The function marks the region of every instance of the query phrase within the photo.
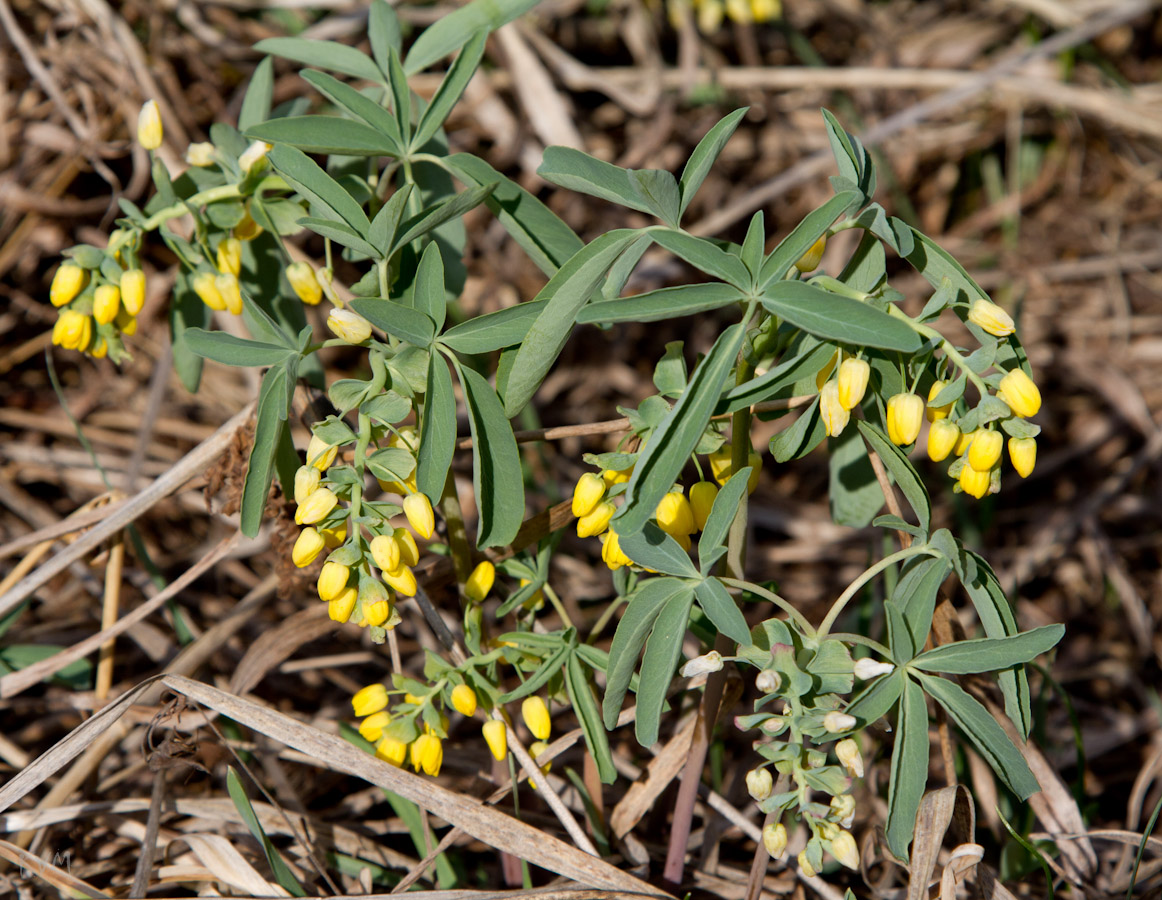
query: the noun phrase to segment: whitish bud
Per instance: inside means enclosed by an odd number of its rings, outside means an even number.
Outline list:
[[[768,768],[757,768],[748,772],[746,776],[746,783],[748,792],[755,801],[761,802],[769,797],[773,788],[773,777]]]
[[[880,662],[870,657],[865,657],[856,661],[854,665],[854,675],[861,680],[869,680],[880,675],[889,674],[895,669],[894,665],[890,663]]]
[[[273,146],[262,141],[254,141],[242,154],[239,158],[239,165],[243,172],[249,173],[254,166],[265,159],[266,155]]]
[[[781,677],[779,673],[772,669],[767,669],[761,671],[756,677],[756,686],[763,694],[769,694],[778,691],[781,685]]]
[[[841,830],[831,841],[831,853],[843,866],[855,870],[859,869],[859,853],[853,836],[845,830]]]
[[[769,855],[775,859],[779,859],[785,853],[788,839],[785,826],[781,823],[769,823],[762,829],[762,838],[764,847]]]
[[[680,674],[684,677],[693,677],[719,671],[723,668],[724,664],[721,654],[717,651],[712,651],[688,661],[681,667]]]
[[[823,725],[826,730],[833,733],[840,733],[850,730],[856,726],[857,721],[853,716],[836,711],[831,711],[824,716]]]
[[[196,143],[191,143],[187,148],[185,159],[188,165],[199,167],[207,167],[214,164],[216,157],[216,147],[210,142],[198,142]]]
[[[836,756],[850,776],[858,778],[864,776],[864,767],[858,745],[854,739],[848,738],[838,742],[835,747]],[[853,727],[855,723],[854,718],[848,716]]]
[[[1015,331],[1015,323],[1011,316],[1000,307],[990,301],[981,298],[973,301],[968,316],[968,321],[978,326],[991,335],[998,337],[1006,337]]]
[[[371,335],[371,326],[369,322],[351,310],[335,308],[328,314],[327,326],[337,337],[350,344],[360,344],[369,339]]]

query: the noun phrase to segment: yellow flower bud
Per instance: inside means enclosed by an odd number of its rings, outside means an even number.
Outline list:
[[[991,483],[991,471],[979,471],[966,463],[962,469],[959,478],[959,483],[963,491],[977,499],[981,499],[989,492]]]
[[[721,0],[701,0],[697,7],[697,20],[699,29],[703,34],[712,35],[716,33],[720,27],[723,19],[724,11]]]
[[[602,559],[612,572],[624,566],[631,565],[633,561],[620,549],[619,537],[615,531],[610,529],[605,533],[602,551]]]
[[[317,582],[317,590],[321,600],[329,601],[340,595],[346,589],[350,575],[349,567],[339,562],[329,561],[324,564]]]
[[[370,552],[377,567],[384,571],[389,571],[398,568],[400,564],[400,554],[399,545],[391,536],[379,535],[370,541]]]
[[[309,527],[303,529],[296,541],[292,550],[292,560],[295,566],[301,568],[311,565],[325,546],[323,538],[315,528]]]
[[[725,0],[725,9],[727,17],[731,19],[735,23],[744,25],[751,24],[751,12],[749,0]]]
[[[374,683],[363,687],[353,695],[352,702],[354,715],[358,717],[368,716],[385,709],[388,704],[388,693],[385,685],[381,683]]]
[[[363,604],[363,612],[367,625],[375,627],[383,626],[390,619],[393,609],[392,602],[383,595],[378,595]]]
[[[866,360],[851,358],[846,360],[839,366],[838,381],[838,399],[841,406],[846,410],[850,410],[859,405],[865,394],[870,375],[870,365]]]
[[[224,302],[226,309],[233,315],[240,315],[243,308],[243,302],[238,279],[233,273],[222,273],[215,277],[215,285]]]
[[[327,318],[327,327],[338,337],[345,342],[355,345],[361,344],[369,339],[371,335],[371,327],[369,322],[354,312],[347,309],[333,308]]]
[[[465,594],[472,603],[481,603],[487,596],[495,580],[495,567],[491,561],[484,560],[475,567],[465,583]]]
[[[144,272],[140,269],[131,269],[122,273],[120,277],[120,297],[122,305],[129,315],[134,316],[138,315],[144,306],[146,282]]]
[[[810,863],[806,850],[798,852],[797,860],[798,866],[801,872],[808,878],[814,877],[818,873]]]
[[[731,474],[732,462],[732,451],[728,442],[718,450],[708,456],[708,460],[714,480],[720,485],[724,484]]]
[[[548,739],[551,731],[551,722],[549,710],[544,700],[538,695],[533,695],[524,699],[522,703],[522,718],[529,730],[535,738],[542,741]]]
[[[400,740],[386,735],[379,742],[376,747],[376,756],[382,760],[396,767],[401,767],[407,757],[408,745]]]
[[[380,739],[384,730],[391,722],[391,715],[386,711],[378,711],[368,716],[359,726],[358,730],[360,735],[366,740],[370,742],[374,742]]]
[[[163,126],[159,108],[157,102],[151,99],[144,103],[139,113],[137,128],[137,135],[138,143],[145,149],[150,151],[155,150],[163,143]]]
[[[601,476],[607,487],[611,487],[617,484],[628,482],[632,476],[633,472],[633,467],[632,466],[619,470],[607,469],[602,471]]]
[[[590,513],[603,498],[606,490],[606,483],[603,477],[591,472],[586,472],[578,479],[573,493],[571,510],[575,517],[580,518]]]
[[[214,164],[216,160],[216,148],[212,142],[196,142],[188,145],[185,155],[185,160],[188,165],[201,168],[208,167]]]
[[[103,337],[98,336],[91,347],[87,352],[93,358],[98,359],[102,359],[106,357],[108,352],[108,345],[106,341]]]
[[[397,529],[393,537],[398,546],[400,562],[404,565],[409,566],[417,565],[419,561],[419,553],[417,545],[414,538],[410,532],[405,529]]]
[[[382,571],[383,580],[400,594],[410,597],[415,596],[417,588],[417,582],[413,571],[407,566],[401,564],[397,569]]]
[[[991,335],[998,337],[1006,337],[1014,333],[1015,329],[1014,322],[1010,315],[997,305],[983,298],[978,298],[972,302],[968,316],[968,321],[976,325]]]
[[[249,146],[240,156],[238,160],[239,166],[243,172],[249,174],[252,169],[260,162],[264,162],[266,155],[272,147],[271,144],[261,141],[254,141]]]
[[[346,519],[336,525],[329,527],[320,527],[318,531],[323,540],[326,549],[331,550],[335,549],[346,541],[347,529]]]
[[[748,792],[755,801],[761,802],[769,797],[773,788],[773,776],[768,768],[757,768],[748,772],[745,779]]]
[[[841,830],[831,841],[831,853],[837,861],[849,869],[858,870],[859,866],[859,853],[853,836],[845,830]]]
[[[312,434],[306,453],[306,464],[314,467],[323,472],[330,467],[334,461],[339,447],[327,443],[317,435]]]
[[[850,419],[850,412],[840,401],[838,383],[833,380],[827,382],[820,391],[819,398],[819,412],[828,437],[838,437],[846,427]]]
[[[93,316],[98,324],[108,324],[114,320],[120,308],[121,300],[120,291],[117,286],[110,284],[104,284],[96,288],[93,297]]]
[[[751,450],[748,454],[747,465],[752,469],[748,477],[747,488],[748,495],[753,494],[758,487],[761,471],[762,463],[761,456]]]
[[[1018,416],[1024,418],[1036,415],[1041,406],[1042,400],[1040,392],[1036,385],[1028,375],[1021,369],[1014,369],[1006,374],[1002,379],[999,386],[998,395],[1012,410]]]
[[[803,273],[814,271],[819,265],[827,244],[827,237],[826,233],[816,241],[806,253],[795,262],[795,268]]]
[[[858,745],[854,739],[847,738],[837,742],[835,748],[836,756],[849,775],[853,777],[863,777],[864,767]]]
[[[424,702],[423,699],[407,691],[404,696],[404,703],[414,706],[422,706]]]
[[[310,495],[319,488],[321,479],[321,472],[312,466],[303,465],[296,471],[294,485],[294,499],[297,504],[301,505],[306,502]]]
[[[91,340],[92,332],[92,321],[91,317],[71,309],[65,309],[60,314],[52,332],[52,342],[67,349],[82,350],[88,346]]]
[[[503,721],[492,719],[485,723],[482,728],[482,732],[490,751],[497,761],[503,761],[507,755],[507,728]]]
[[[750,0],[751,11],[754,21],[760,23],[770,21],[779,17],[781,13],[781,4],[780,0]]]
[[[328,602],[328,614],[330,619],[343,624],[349,620],[354,610],[358,596],[357,589],[353,586],[348,586],[338,596]]]
[[[467,717],[473,716],[477,708],[477,697],[475,692],[471,687],[466,684],[460,684],[455,687],[451,694],[451,702],[454,708],[461,714]]]
[[[302,302],[310,306],[318,305],[322,298],[322,290],[314,271],[310,264],[304,261],[298,261],[289,265],[286,270],[286,277],[295,293]]]
[[[890,398],[887,405],[887,420],[888,436],[893,443],[903,446],[913,443],[918,436],[924,416],[924,401],[917,395],[910,393],[899,393]]]
[[[948,417],[955,403],[951,403],[936,407],[930,405],[925,406],[925,415],[928,421],[932,422]],[[928,393],[927,401],[929,405],[947,385],[947,383],[943,381],[938,380],[933,383]]]
[[[694,518],[696,529],[700,531],[704,530],[719,489],[713,482],[701,481],[691,487],[689,500]]]
[[[241,269],[241,241],[234,237],[226,237],[218,244],[216,258],[218,271],[223,274],[230,274],[236,277],[240,275]]]
[[[952,455],[959,458],[966,453],[971,443],[974,432],[961,433],[954,449]]]
[[[243,218],[233,229],[233,235],[243,241],[251,241],[262,233],[264,229],[254,220],[250,212],[249,202],[247,204]]]
[[[960,428],[954,423],[946,419],[938,419],[931,424],[928,435],[927,450],[930,459],[937,462],[941,461],[948,457],[960,440]]]
[[[606,500],[596,506],[591,512],[577,520],[577,533],[580,538],[593,537],[603,532],[617,509],[611,501]]]
[[[422,768],[423,772],[431,776],[435,776],[439,774],[443,758],[442,743],[439,737],[433,734],[422,734],[412,745],[411,756],[414,769],[418,772]]]
[[[695,530],[695,523],[692,509],[685,495],[674,490],[665,495],[659,503],[655,511],[655,516],[659,527],[673,537],[687,536]]]
[[[88,272],[74,262],[65,262],[57,269],[50,287],[50,301],[53,306],[58,308],[71,302],[84,288],[88,280]]]
[[[537,741],[529,745],[528,751],[530,756],[535,762],[542,753],[544,753],[548,745],[543,741]],[[546,774],[552,769],[552,762],[548,761],[538,766],[541,772]],[[529,784],[535,791],[538,787],[535,779],[530,779]]]
[[[1032,472],[1035,466],[1036,458],[1036,441],[1032,438],[1014,438],[1009,438],[1008,445],[1009,455],[1015,469],[1022,478],[1027,478]]]
[[[853,817],[856,805],[855,797],[850,794],[841,794],[843,795],[833,797],[829,805],[831,813],[840,823],[845,828],[850,827]]]
[[[311,493],[305,502],[296,509],[295,518],[296,524],[305,525],[313,525],[323,520],[337,506],[338,498],[329,488],[319,488]]]
[[[210,272],[199,272],[190,279],[190,284],[195,293],[204,304],[212,310],[219,311],[226,309],[226,301],[223,297],[216,283],[216,276]]]
[[[769,855],[775,859],[780,859],[785,852],[788,840],[786,829],[782,823],[769,823],[762,829],[762,839],[764,847]]]
[[[425,540],[430,539],[434,533],[434,515],[431,503],[425,494],[418,492],[410,493],[404,500],[402,504],[405,516],[412,527]]]
[[[124,335],[131,336],[135,334],[137,329],[137,318],[129,313],[123,308],[114,321],[115,327]]]
[[[979,472],[986,472],[992,468],[1000,458],[1003,448],[1003,437],[999,432],[985,429],[978,429],[974,434],[972,442],[969,447],[967,459],[968,464]]]

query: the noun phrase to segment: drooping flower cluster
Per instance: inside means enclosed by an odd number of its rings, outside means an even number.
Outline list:
[[[667,0],[667,14],[672,27],[679,30],[688,16],[693,13],[699,30],[708,36],[717,32],[725,19],[741,25],[764,23],[778,18],[782,11],[781,0],[691,0]]]

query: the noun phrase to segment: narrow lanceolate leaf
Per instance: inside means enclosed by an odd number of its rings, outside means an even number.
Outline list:
[[[743,290],[750,286],[750,275],[745,266],[738,258],[720,249],[709,240],[675,230],[660,230],[650,233],[657,244],[666,248],[699,270]]]
[[[862,727],[872,724],[890,711],[902,694],[907,677],[903,669],[897,668],[892,673],[878,678],[866,685],[853,699],[845,711],[856,718]]]
[[[1008,637],[965,640],[935,648],[920,655],[913,662],[914,666],[925,671],[955,674],[966,674],[996,671],[1028,662],[1051,649],[1059,642],[1065,630],[1062,624],[1052,624]]]
[[[400,234],[395,238],[390,252],[392,253],[416,239],[432,231],[447,221],[461,216],[481,203],[491,192],[495,186],[490,184],[461,192],[401,223],[399,227]]]
[[[653,214],[671,227],[676,228],[680,212],[680,195],[677,182],[670,172],[657,169],[646,169],[642,170],[629,170],[629,179],[631,187],[642,202],[646,204]]]
[[[794,263],[803,256],[847,208],[861,196],[860,192],[852,190],[837,194],[807,216],[772,250],[763,263],[758,281],[760,288],[765,288],[773,282],[783,279]]]
[[[664,288],[628,297],[594,302],[589,304],[582,309],[577,318],[577,323],[606,323],[659,321],[702,313],[741,301],[743,297],[739,290],[727,284],[705,283]]]
[[[600,160],[584,152],[568,147],[552,146],[545,149],[542,163],[537,171],[538,175],[553,184],[606,200],[619,205],[649,214],[654,211],[635,189],[628,170]]]
[[[406,211],[407,202],[413,190],[413,185],[409,183],[397,189],[376,214],[371,223],[367,236],[368,242],[376,248],[382,258],[388,253],[394,242],[400,224]]]
[[[916,514],[920,528],[927,534],[930,526],[931,512],[931,502],[925,485],[903,452],[894,444],[877,428],[867,421],[863,419],[856,421],[860,432],[871,447],[880,458],[898,485]]]
[[[673,576],[694,578],[699,574],[686,553],[673,538],[652,522],[647,522],[644,528],[639,532],[619,536],[619,546],[634,562],[642,566]]]
[[[614,729],[641,650],[657,617],[670,599],[689,588],[683,581],[670,578],[656,578],[642,582],[634,593],[629,596],[627,605],[616,630],[610,649],[607,682],[603,700],[603,721],[607,730]]]
[[[242,784],[233,768],[228,766],[227,781],[228,792],[236,809],[254,838],[260,843],[276,881],[293,896],[304,897],[306,893],[264,831]]]
[[[466,5],[443,16],[424,30],[412,45],[404,62],[404,69],[408,75],[415,74],[463,46],[474,34],[481,30],[492,31],[515,19],[534,7],[539,0],[473,0]]]
[[[1021,754],[986,708],[951,681],[932,675],[917,673],[925,691],[943,706],[955,723],[969,738],[977,750],[1009,788],[1022,800],[1039,791],[1040,786]]]
[[[762,304],[770,313],[807,332],[825,340],[909,352],[919,349],[921,343],[917,334],[905,323],[860,301],[829,292],[804,282],[780,281],[768,286],[761,297]]]
[[[750,631],[737,603],[722,583],[716,578],[711,577],[706,579],[696,586],[695,593],[699,605],[720,633],[724,634],[737,643],[748,646],[751,642]]]
[[[896,586],[893,597],[898,604],[912,636],[914,645],[921,648],[926,641],[932,624],[935,605],[939,590],[952,568],[951,561],[944,557],[927,557],[911,565]]]
[[[377,327],[388,333],[417,346],[427,346],[435,336],[435,324],[426,313],[398,302],[384,298],[356,298],[348,302],[352,309]]]
[[[715,410],[715,415],[729,413],[768,399],[798,382],[814,376],[827,364],[834,354],[833,345],[819,343],[806,352],[796,353],[789,359],[760,376],[728,390]]]
[[[435,323],[435,332],[439,332],[445,322],[447,310],[447,302],[445,297],[444,268],[439,248],[434,241],[426,247],[417,270],[414,295],[414,307],[425,314]]]
[[[566,688],[584,734],[589,751],[597,765],[599,776],[603,783],[610,784],[617,778],[608,739],[608,734],[604,727],[591,683],[577,653],[570,653],[564,673]]]
[[[354,229],[342,222],[313,217],[304,217],[299,220],[300,224],[320,235],[326,237],[363,255],[377,259],[383,258],[381,252],[357,233]]]
[[[611,265],[638,234],[634,229],[620,229],[601,236],[583,248],[556,273],[534,299],[545,304],[517,353],[505,393],[505,411],[513,416],[526,405],[559,355],[573,328],[578,313],[595,291]]]
[[[456,404],[451,377],[446,362],[440,353],[430,352],[429,364],[418,455],[417,486],[421,492],[434,500],[442,496],[448,473],[454,456],[456,436]]]
[[[388,139],[396,148],[396,155],[402,155],[403,151],[402,137],[396,120],[386,109],[359,91],[325,73],[306,69],[301,76],[337,105],[343,108]]]
[[[907,849],[913,834],[915,819],[927,780],[929,754],[928,717],[924,691],[913,680],[904,678],[905,685],[897,723],[894,750],[892,754],[888,797],[889,807],[887,827],[888,844],[894,855],[901,859],[908,859]]]
[[[253,446],[249,458],[241,505],[241,530],[248,538],[257,535],[274,471],[274,462],[280,431],[285,425],[289,402],[287,372],[283,366],[276,366],[268,370],[263,379],[257,407]]]
[[[494,390],[482,376],[468,368],[457,366],[469,413],[473,444],[473,481],[480,518],[477,546],[481,549],[509,544],[515,536],[523,520],[525,510],[523,481],[518,450],[509,420]]]
[[[374,59],[380,70],[384,72],[388,71],[390,54],[393,49],[398,53],[401,49],[401,34],[399,22],[394,10],[386,0],[372,0],[369,13],[368,37]]]
[[[483,53],[487,34],[486,30],[480,30],[473,35],[465,45],[450,68],[424,112],[417,127],[411,146],[416,150],[421,147],[434,136],[458,101],[477,68]]]
[[[398,146],[391,139],[363,123],[334,116],[304,115],[269,120],[248,130],[247,137],[275,144],[289,144],[310,153],[340,154],[350,156],[399,156]]]
[[[703,575],[709,575],[708,562],[718,549],[724,545],[731,525],[738,513],[743,495],[747,487],[752,468],[748,466],[731,476],[715,497],[698,545],[700,567]]]
[[[680,214],[684,213],[727,142],[737,128],[748,108],[741,108],[729,114],[716,123],[698,143],[688,160],[679,179],[679,185],[681,197]]]
[[[484,314],[452,327],[439,338],[441,343],[458,352],[468,354],[485,353],[516,345],[524,339],[532,325],[543,309],[543,302],[528,301],[511,307]]]
[[[311,158],[296,148],[284,145],[272,147],[268,155],[271,164],[296,191],[308,200],[320,213],[349,226],[360,236],[366,236],[370,228],[370,223],[360,204],[337,182]]]
[[[238,120],[238,129],[243,131],[266,120],[270,116],[273,87],[273,62],[269,57],[261,61],[253,73],[243,101]]]
[[[639,458],[626,489],[627,501],[615,518],[619,534],[631,534],[640,530],[652,515],[665,493],[669,491],[686,461],[697,445],[734,363],[743,337],[742,323],[728,327],[719,337],[706,357],[694,372],[687,389],[654,432]]]
[[[336,42],[288,37],[266,39],[258,42],[253,48],[259,52],[270,54],[305,64],[334,71],[379,83],[384,83],[384,77],[372,60],[358,50]]]
[[[411,92],[397,52],[393,49],[389,55],[388,73],[389,77],[389,86],[392,97],[395,118],[399,129],[403,145],[410,148],[412,132],[411,111]]]
[[[915,229],[908,227],[914,238],[914,245],[911,253],[906,254],[906,258],[929,283],[937,288],[941,288],[943,279],[948,278],[956,293],[956,300],[963,303],[988,296],[956,260],[933,240]]]
[[[562,642],[559,647],[546,656],[541,665],[518,687],[502,695],[497,699],[502,703],[508,703],[529,696],[535,692],[560,671],[570,652],[570,648],[567,643]]]
[[[641,666],[637,696],[637,715],[635,725],[635,736],[642,746],[649,747],[657,741],[662,708],[678,661],[689,620],[690,611],[694,598],[694,591],[687,585],[668,601],[658,615],[646,644]]]
[[[274,366],[291,357],[298,352],[279,345],[240,338],[220,331],[206,331],[200,328],[188,328],[185,333],[189,350],[201,357],[233,366]]]

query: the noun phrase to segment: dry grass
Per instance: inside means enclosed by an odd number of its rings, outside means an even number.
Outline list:
[[[177,163],[214,119],[231,119],[260,38],[306,27],[308,35],[358,41],[365,22],[358,3],[318,2],[276,13],[260,0],[0,0],[0,612],[33,599],[0,645],[39,644],[60,651],[37,666],[0,676],[0,895],[187,896],[201,888],[261,897],[281,892],[225,789],[226,767],[246,765],[258,817],[309,894],[369,894],[405,877],[430,890],[435,877],[427,850],[451,848],[466,888],[429,897],[531,896],[514,890],[513,857],[530,861],[540,897],[619,897],[653,888],[696,691],[678,695],[663,745],[654,757],[618,731],[613,748],[623,776],[602,798],[615,855],[595,860],[575,848],[555,813],[525,787],[521,823],[482,802],[495,776],[475,729],[460,726],[437,783],[376,763],[335,738],[350,694],[389,671],[388,658],[312,602],[309,578],[287,566],[288,521],[280,503],[272,525],[254,542],[237,537],[234,514],[253,373],[208,365],[201,392],[188,396],[169,372],[164,306],[171,262],[162,252],[149,259],[151,294],[127,366],[54,354],[69,414],[80,422],[100,471],[53,394],[46,371],[47,283],[62,248],[96,238],[116,214],[110,196],[147,195],[148,159],[128,141],[130,123],[144,97],[161,102],[168,133],[162,159]],[[701,229],[740,239],[752,209],[782,233],[830,192],[819,107],[830,107],[880,152],[882,201],[949,248],[1019,321],[1044,397],[1042,457],[1034,476],[972,506],[929,471],[937,521],[973,537],[996,565],[1024,627],[1063,621],[1052,677],[1070,700],[1040,677],[1036,744],[1029,758],[1047,788],[1027,809],[999,800],[1012,824],[1047,849],[1058,891],[1077,897],[1125,896],[1140,835],[1162,798],[1162,20],[1150,2],[788,0],[786,27],[728,28],[711,41],[675,33],[637,0],[614,0],[600,16],[558,1],[489,42],[487,77],[477,78],[451,127],[452,144],[481,154],[537,191],[587,239],[622,223],[584,198],[546,190],[533,173],[546,143],[572,144],[627,166],[678,167],[695,140],[727,108],[750,105],[744,125],[691,209]],[[706,349],[714,333],[688,319],[668,328],[581,330],[538,396],[540,420],[520,427],[563,427],[527,459],[546,488],[533,512],[547,511],[579,473],[580,452],[606,446],[591,428],[649,391],[651,366],[667,339]],[[950,849],[969,812],[963,791],[933,794],[925,810],[910,894],[908,872],[885,861],[875,838],[886,759],[873,763],[855,827],[869,865],[849,882],[859,897],[924,897],[924,879],[963,865],[987,897],[1048,895],[1043,873],[1006,834],[989,772],[966,746],[956,748],[959,769],[972,788],[983,858],[936,853],[951,822]],[[830,524],[822,456],[765,470],[753,517],[755,576],[775,579],[811,616],[879,551],[878,538]],[[740,784],[751,751],[725,728],[708,781],[715,787],[698,808],[685,887],[703,896],[743,897],[757,836],[757,814]],[[508,305],[535,293],[540,278],[484,214],[471,218],[469,313]],[[612,590],[589,547],[560,558],[554,582],[575,621],[593,622]],[[584,769],[575,731],[555,743],[552,781],[572,818],[586,821],[565,768]],[[418,849],[380,787],[417,802],[442,844]],[[842,892],[769,865],[764,896],[839,897]],[[434,642],[418,613],[397,630],[406,669]],[[1136,879],[1138,896],[1159,896],[1162,844],[1151,840]],[[670,283],[683,272],[665,255],[647,256],[639,290]],[[447,572],[433,564],[426,589],[438,605]],[[920,283],[901,272],[896,284],[918,304]],[[430,22],[438,7],[405,8],[405,18]],[[302,89],[286,68],[276,100]],[[931,762],[935,788],[948,774],[938,753]]]

